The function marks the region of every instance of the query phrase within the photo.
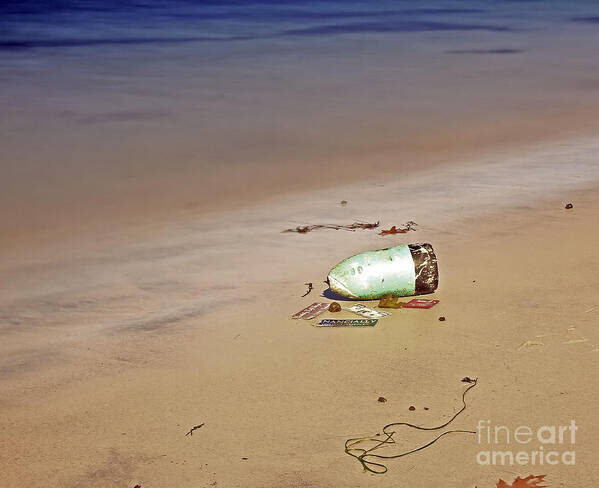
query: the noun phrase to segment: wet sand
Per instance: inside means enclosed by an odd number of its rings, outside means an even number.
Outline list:
[[[419,32],[397,35],[323,37],[237,43],[191,45],[159,50],[141,47],[20,51],[2,54],[0,140],[3,177],[0,181],[0,247],[6,251],[86,235],[92,238],[206,212],[245,207],[278,195],[368,180],[380,174],[403,177],[419,169],[445,166],[512,148],[527,152],[533,144],[594,135],[599,126],[594,48],[598,32],[592,23],[546,21],[525,31],[512,16],[501,20],[512,30],[495,32]]]
[[[525,151],[507,148],[458,164],[277,197],[233,211],[187,213],[178,218],[78,242],[56,240],[34,253],[16,251],[2,258],[1,313],[0,486],[130,487],[265,486],[441,486],[494,487],[498,480],[546,473],[549,486],[592,486],[599,476],[594,414],[599,406],[594,371],[598,357],[596,277],[599,233],[593,223],[599,213],[597,139],[589,138],[542,143]],[[409,242],[431,242],[438,254],[440,270],[439,305],[431,310],[398,310],[370,330],[313,328],[313,322],[290,320],[290,315],[323,296],[325,273],[341,259],[356,252]],[[346,438],[374,434],[392,420],[432,425],[446,421],[459,408],[464,376],[477,377],[480,383],[469,393],[467,409],[452,426],[472,430],[482,418],[507,427],[578,424],[576,466],[479,466],[475,456],[481,449],[474,436],[453,434],[421,452],[388,463],[389,472],[381,477],[368,474],[342,450]],[[285,228],[314,223],[350,223],[356,220],[379,221],[386,228],[414,219],[420,227],[406,235],[382,237],[371,231],[323,231],[306,234],[280,233]],[[397,450],[429,442],[428,434],[409,434]],[[315,283],[315,291],[301,299],[307,281]],[[184,435],[193,425],[206,424],[189,436]]]

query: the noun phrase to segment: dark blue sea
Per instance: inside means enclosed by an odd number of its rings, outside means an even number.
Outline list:
[[[256,39],[302,38],[317,36],[370,35],[397,33],[447,31],[478,31],[503,32],[537,28],[555,23],[599,24],[599,2],[592,0],[325,0],[318,1],[298,0],[232,0],[228,1],[206,0],[153,0],[141,1],[87,0],[25,1],[4,0],[0,6],[0,50],[79,47],[84,48],[107,45],[147,45],[212,42],[241,42]]]

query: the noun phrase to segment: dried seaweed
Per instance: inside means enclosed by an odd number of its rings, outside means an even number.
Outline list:
[[[305,294],[301,296],[303,297],[307,296],[313,289],[313,283],[311,282],[307,283],[304,284],[307,285],[308,288]]]
[[[186,436],[189,435],[193,436],[193,431],[194,431],[200,428],[205,425],[205,423],[201,423],[201,424],[194,426],[185,434]]]
[[[380,226],[380,222],[377,221],[376,223],[356,222],[349,224],[345,225],[333,224],[320,224],[301,226],[294,228],[287,229],[281,232],[307,233],[314,230],[323,229],[343,230],[354,231],[358,229],[374,229]]]
[[[375,437],[368,437],[348,439],[345,443],[345,453],[357,459],[363,467],[365,471],[375,474],[383,474],[387,472],[387,468],[384,464],[370,460],[371,458],[382,459],[396,459],[423,450],[436,442],[443,436],[453,433],[467,433],[476,434],[476,431],[458,430],[452,430],[443,432],[431,441],[417,448],[396,455],[388,456],[372,453],[380,448],[396,442],[394,438],[395,430],[390,431],[389,429],[404,426],[418,430],[429,431],[436,431],[444,428],[453,422],[467,407],[465,399],[467,392],[476,386],[478,380],[465,377],[462,381],[470,384],[462,393],[462,408],[443,424],[435,427],[424,427],[404,422],[398,422],[387,424],[382,431],[384,434],[385,438]],[[368,442],[376,444],[368,449],[354,446]]]
[[[390,229],[384,230],[384,229],[378,234],[380,235],[384,235],[401,234],[406,233],[411,230],[415,231],[415,228],[418,224],[412,221],[408,221],[401,227],[392,226]]]

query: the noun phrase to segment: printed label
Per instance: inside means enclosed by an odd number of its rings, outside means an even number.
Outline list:
[[[294,319],[303,319],[308,320],[316,317],[328,309],[330,303],[321,303],[315,302],[310,305],[304,309],[298,312],[291,317]]]
[[[319,327],[354,327],[375,326],[379,320],[376,319],[323,319],[316,325]]]
[[[346,309],[347,310],[367,318],[372,319],[377,319],[382,318],[386,316],[391,315],[389,312],[379,311],[366,306],[361,304],[356,304]]]

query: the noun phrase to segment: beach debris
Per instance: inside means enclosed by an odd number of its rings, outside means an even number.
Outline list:
[[[409,407],[410,412],[411,411],[415,411],[416,409],[416,407],[412,405],[412,406]]]
[[[512,484],[508,484],[501,479],[498,481],[497,488],[544,488],[548,485],[543,484],[542,486],[540,483],[545,483],[544,479],[547,475],[540,475],[536,476],[530,475],[525,478],[521,478],[518,476]]]
[[[359,315],[368,318],[373,319],[377,319],[385,317],[390,315],[390,313],[382,311],[378,311],[376,310],[361,304],[356,304],[349,307],[345,309]]]
[[[387,399],[385,397],[379,396],[377,401],[380,403],[386,403],[387,401]]]
[[[467,376],[463,378],[462,377],[461,382],[468,383],[476,383],[477,381],[477,379],[471,379],[471,378]]]
[[[348,298],[370,300],[379,299],[389,294],[393,296],[406,296],[427,294],[435,291],[438,285],[438,275],[437,260],[431,244],[419,244],[401,245],[380,250],[364,252],[350,257],[337,264],[329,273],[327,278],[331,291],[337,294]]]
[[[524,342],[518,347],[518,351],[519,350],[526,348],[530,348],[536,346],[542,346],[546,345],[542,342],[540,341],[536,341],[528,340]]]
[[[329,306],[328,311],[331,312],[335,313],[341,311],[341,307],[339,303],[335,302],[332,302]]]
[[[248,460],[248,457],[243,457],[240,459],[244,460]]]
[[[566,203],[565,209],[571,209],[573,208],[573,204],[572,203],[568,203],[567,205]]]
[[[349,203],[345,200],[342,200],[340,203],[340,205],[345,206]]]
[[[439,303],[439,300],[426,299],[422,299],[418,298],[419,299],[413,299],[408,302],[404,304],[404,308],[427,309],[429,309]]]
[[[194,431],[200,428],[205,425],[205,423],[201,423],[201,424],[193,426],[185,435],[186,436],[188,435],[192,436]]]
[[[398,301],[400,297],[394,297],[390,294],[386,295],[380,299],[378,306],[380,308],[391,308],[396,309],[403,308],[404,304],[404,302],[402,302]]]
[[[371,327],[376,325],[379,319],[323,319],[316,325],[319,327]]]
[[[425,449],[435,443],[444,436],[455,433],[459,433],[476,434],[476,431],[464,430],[451,430],[442,432],[432,440],[421,446],[395,455],[383,455],[379,450],[398,444],[394,436],[397,432],[399,427],[406,427],[423,431],[438,431],[450,425],[467,407],[466,400],[466,396],[469,391],[477,385],[477,380],[471,380],[467,377],[461,380],[468,378],[470,384],[466,387],[462,393],[462,406],[451,418],[441,425],[432,427],[425,427],[405,422],[395,422],[385,425],[382,430],[383,436],[377,434],[373,436],[358,438],[352,438],[345,441],[345,453],[351,456],[357,460],[366,472],[377,474],[383,474],[387,472],[388,468],[381,460],[387,460],[400,458]]]
[[[354,231],[358,229],[374,229],[380,226],[380,222],[376,221],[378,222],[373,223],[359,222],[355,222],[351,224],[342,225],[334,224],[320,224],[301,226],[284,230],[284,233],[290,232],[301,233],[307,233],[319,229],[326,229],[343,230]]]
[[[417,229],[413,228],[419,224],[412,221],[408,221],[401,227],[392,226],[390,229],[384,230],[384,229],[378,234],[381,235],[404,234],[411,230],[415,231]]]
[[[304,284],[308,287],[308,288],[305,294],[301,296],[303,297],[307,296],[313,289],[313,283],[311,282],[307,283]]]
[[[445,321],[446,321],[446,317],[445,316],[441,316],[437,319],[442,322]]]
[[[310,305],[302,310],[293,315],[291,318],[296,319],[303,319],[308,320],[316,317],[325,311],[329,308],[329,303],[324,303],[315,302]]]

